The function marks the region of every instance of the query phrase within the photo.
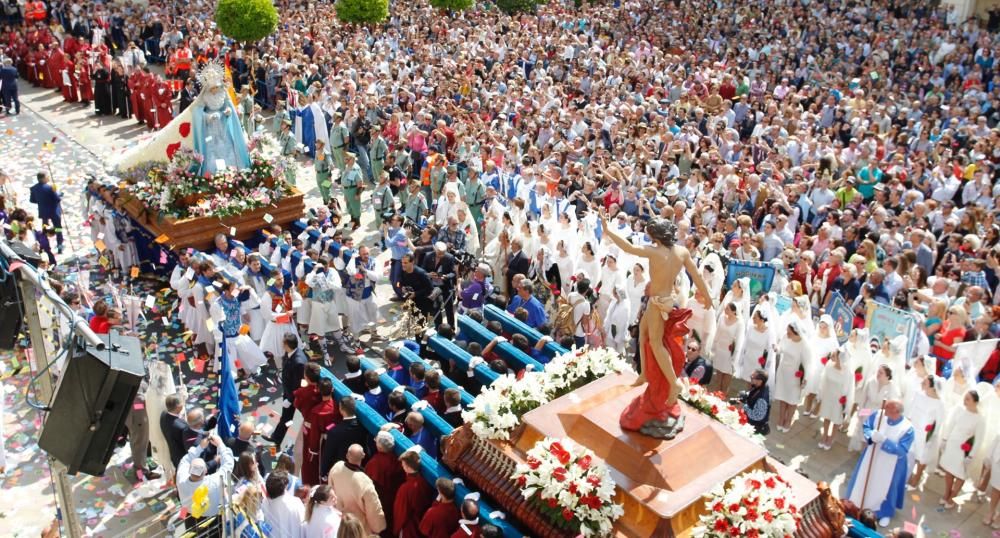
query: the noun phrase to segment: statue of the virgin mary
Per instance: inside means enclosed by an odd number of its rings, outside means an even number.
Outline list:
[[[201,93],[192,105],[193,146],[196,151],[204,157],[199,173],[215,173],[227,168],[245,169],[250,166],[250,160],[247,140],[234,106],[226,90],[225,74],[222,66],[215,62],[211,62],[199,71],[198,78],[202,88]]]

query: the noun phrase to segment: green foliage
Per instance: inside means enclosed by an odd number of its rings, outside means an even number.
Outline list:
[[[336,3],[336,12],[339,19],[344,22],[358,24],[375,24],[385,21],[388,17],[388,0],[338,0]]]
[[[466,10],[474,6],[474,0],[430,0],[430,5],[436,8],[455,11]]]
[[[277,11],[271,0],[218,0],[215,16],[216,23],[220,31],[226,36],[238,42],[251,43],[256,42],[270,35],[276,30],[279,18]]]
[[[496,0],[496,4],[499,9],[508,14],[513,14],[526,12],[529,13],[533,13],[538,5],[546,3],[546,0]]]

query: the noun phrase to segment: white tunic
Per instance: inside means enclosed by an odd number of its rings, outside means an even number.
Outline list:
[[[745,338],[743,351],[737,369],[737,374],[739,378],[749,382],[751,374],[758,368],[762,368],[768,373],[769,379],[768,386],[773,388],[775,383],[776,343],[772,331],[765,324],[763,332],[757,330],[755,325],[751,325],[747,330]],[[764,365],[760,364],[761,358],[765,358]]]
[[[841,424],[852,409],[854,390],[853,372],[847,364],[841,364],[835,367],[835,361],[830,359],[818,374],[820,378],[818,395],[820,402],[819,417],[829,421],[835,425]]]
[[[775,378],[775,389],[774,398],[779,401],[794,405],[798,405],[801,401],[803,382],[808,380],[798,374],[800,368],[804,368],[805,363],[811,355],[810,347],[804,337],[798,343],[786,337],[779,346],[779,358]]]
[[[734,319],[732,323],[727,322],[725,317],[722,317],[716,327],[711,352],[711,360],[715,371],[731,375],[735,373],[737,360],[742,355],[745,336],[744,325],[738,317]]]
[[[342,518],[341,512],[333,507],[322,505],[318,505],[314,507],[310,520],[306,524],[304,538],[335,538],[338,534],[338,530],[340,526]]]
[[[970,469],[967,469],[965,452],[962,447],[969,439],[976,437],[968,457],[973,457],[976,451],[982,449],[984,424],[983,418],[980,414],[970,412],[964,406],[954,408],[943,433],[942,438],[943,447],[939,464],[942,469],[959,479],[965,479]]]
[[[261,509],[267,522],[272,526],[273,536],[280,536],[284,538],[299,538],[303,536],[304,527],[303,523],[305,510],[301,500],[288,492],[275,499],[265,498],[262,504]]]
[[[938,398],[931,398],[922,391],[910,397],[910,403],[905,405],[906,414],[911,420],[914,426],[915,434],[914,442],[912,446],[911,454],[915,461],[922,464],[931,465],[936,461],[940,439],[945,425],[945,408],[943,402]],[[931,427],[933,431],[928,431]]]

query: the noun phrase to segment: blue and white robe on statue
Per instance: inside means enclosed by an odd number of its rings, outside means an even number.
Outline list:
[[[863,436],[868,443],[854,471],[847,488],[849,498],[858,508],[875,510],[877,518],[891,518],[896,510],[902,508],[905,500],[905,486],[909,474],[908,457],[915,436],[914,429],[910,421],[904,417],[894,421],[886,418],[877,429],[885,435],[885,440],[881,443],[872,443],[871,437],[876,428],[881,410],[868,417],[863,426]],[[867,493],[863,494],[865,477],[869,468],[869,461],[874,456],[867,485]],[[862,506],[862,496],[864,496],[864,506]]]

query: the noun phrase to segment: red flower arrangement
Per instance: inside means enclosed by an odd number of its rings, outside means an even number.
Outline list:
[[[827,356],[825,356],[820,359],[821,363],[821,364],[825,366],[829,361],[829,357]]]
[[[863,380],[863,368],[859,366],[855,369],[854,376],[855,382],[856,384],[860,384]]]
[[[929,442],[936,428],[936,422],[928,424],[925,428],[925,442]]]

